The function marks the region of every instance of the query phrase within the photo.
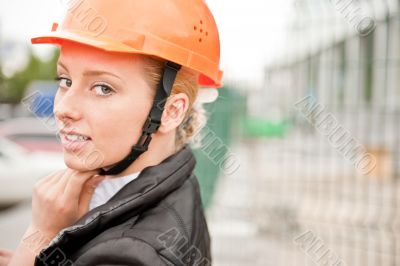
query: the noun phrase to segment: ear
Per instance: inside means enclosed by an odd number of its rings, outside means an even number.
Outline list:
[[[184,118],[189,107],[189,100],[188,96],[184,93],[179,93],[172,96],[168,99],[163,112],[161,120],[161,125],[158,131],[162,133],[167,133],[171,131],[176,129],[182,122]]]

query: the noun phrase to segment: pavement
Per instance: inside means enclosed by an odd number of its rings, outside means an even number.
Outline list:
[[[30,223],[31,217],[31,202],[23,202],[18,205],[8,209],[0,211],[0,248],[4,248],[14,250],[18,245],[21,239]]]

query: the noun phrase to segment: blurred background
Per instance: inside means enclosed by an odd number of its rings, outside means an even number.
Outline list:
[[[247,1],[207,0],[220,29],[222,68],[225,72],[224,84],[217,102],[206,104],[210,119],[200,138],[203,144],[195,150],[197,161],[196,172],[200,182],[212,240],[213,266],[260,265],[400,265],[400,0],[253,0]],[[54,82],[57,51],[49,46],[31,47],[30,37],[49,30],[53,21],[59,21],[66,9],[64,1],[39,0],[0,1],[0,247],[15,249],[30,219],[30,197],[33,184],[49,172],[63,167],[62,151],[55,132],[48,125],[52,123],[52,103],[57,86]]]

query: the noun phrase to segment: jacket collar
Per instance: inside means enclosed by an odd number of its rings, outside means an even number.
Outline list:
[[[181,150],[165,159],[158,165],[146,167],[141,172],[138,177],[129,183],[119,191],[105,204],[91,210],[73,225],[61,231],[51,243],[45,253],[51,252],[52,248],[60,248],[67,254],[73,252],[72,248],[82,245],[82,242],[88,241],[111,226],[122,223],[128,219],[138,215],[143,211],[158,203],[170,193],[181,186],[191,175],[195,167],[196,161],[190,146],[186,145]]]

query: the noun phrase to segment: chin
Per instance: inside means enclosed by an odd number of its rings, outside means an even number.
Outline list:
[[[102,160],[97,156],[92,155],[88,156],[84,156],[75,154],[74,153],[64,152],[64,162],[68,168],[78,171],[88,171],[97,169],[102,167]]]

